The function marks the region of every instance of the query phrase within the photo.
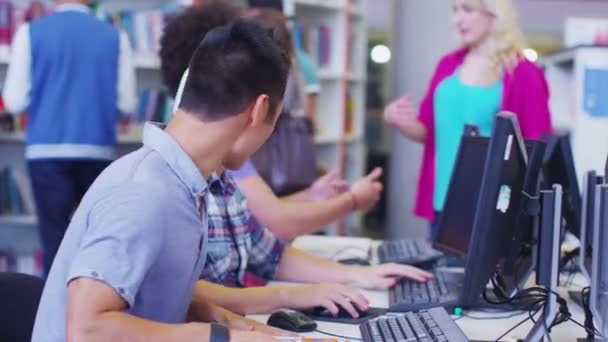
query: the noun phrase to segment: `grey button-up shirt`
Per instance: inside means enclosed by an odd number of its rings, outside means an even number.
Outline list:
[[[203,199],[208,189],[208,184],[191,159],[171,137],[160,128],[148,123],[145,128],[143,147],[111,164],[93,184],[76,211],[55,259],[46,283],[37,315],[33,333],[33,341],[66,341],[67,284],[72,280],[81,277],[93,278],[103,282],[114,289],[128,304],[127,312],[145,319],[169,323],[179,323],[185,320],[194,286],[202,272],[206,259],[207,232],[208,228]]]

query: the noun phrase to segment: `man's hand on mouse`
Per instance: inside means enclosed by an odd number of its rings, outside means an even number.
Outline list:
[[[343,307],[352,317],[358,318],[359,314],[354,306],[365,312],[369,306],[369,301],[357,290],[347,286],[339,284],[320,284],[296,286],[289,286],[282,290],[280,295],[285,306],[291,309],[300,310],[311,309],[317,307],[323,307],[330,311],[334,316],[338,315],[339,307]]]
[[[425,282],[433,278],[432,274],[412,266],[388,263],[374,266],[345,266],[347,267],[351,267],[351,272],[354,285],[364,288],[371,289],[385,289],[395,285],[400,278],[407,278],[421,282]]]

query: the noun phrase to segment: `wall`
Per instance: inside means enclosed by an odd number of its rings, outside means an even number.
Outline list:
[[[452,25],[451,14],[451,7],[446,0],[397,0],[394,4],[393,57],[393,79],[394,98],[403,94],[412,94],[418,102],[425,92],[435,66],[440,57],[455,46],[455,37]],[[420,145],[408,141],[394,131],[392,138],[392,146],[390,158],[389,183],[389,215],[387,231],[390,238],[418,237],[428,235],[428,224],[424,221],[417,219],[412,215],[422,149]]]

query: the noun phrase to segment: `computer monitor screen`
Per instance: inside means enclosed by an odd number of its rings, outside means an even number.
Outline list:
[[[527,161],[527,153],[516,118],[512,113],[502,113],[497,116],[493,132],[489,143],[474,219],[461,295],[460,302],[464,307],[478,304],[480,295],[496,269],[500,257],[506,254],[511,245],[504,241],[512,241],[516,219],[520,211],[522,199],[522,193],[526,171]]]
[[[603,177],[597,175],[595,171],[589,171],[584,175],[583,182],[582,207],[582,211],[580,230],[580,240],[579,255],[577,261],[577,265],[585,277],[589,280],[592,270],[592,252],[593,230],[595,223],[594,206],[596,198],[596,186],[603,183]]]
[[[597,220],[594,230],[593,249],[593,269],[591,283],[591,288],[590,305],[596,325],[600,332],[606,337],[608,333],[608,185],[596,186],[596,195],[598,199],[595,203],[595,216]]]
[[[544,185],[544,189],[550,189],[553,184],[560,184],[563,189],[563,195],[562,214],[565,220],[566,228],[579,239],[580,237],[580,224],[582,200],[575,167],[569,135],[563,136],[553,136],[549,139],[543,167]]]
[[[434,247],[443,252],[463,257],[467,254],[479,192],[488,146],[489,138],[463,135],[447,194],[443,212],[439,221],[439,228],[434,241]]]
[[[517,216],[511,241],[507,253],[499,259],[495,274],[496,284],[500,286],[503,296],[509,297],[524,287],[536,264],[536,255],[538,243],[538,228],[540,204],[539,196],[541,167],[546,146],[544,142],[532,140],[525,141],[528,158],[528,162],[524,179],[520,211]]]
[[[283,11],[283,0],[249,0],[248,2],[250,7],[266,8],[277,9],[275,10]]]

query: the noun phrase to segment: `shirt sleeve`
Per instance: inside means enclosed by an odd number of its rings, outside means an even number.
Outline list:
[[[248,254],[248,258],[247,271],[261,278],[270,280],[274,278],[285,249],[285,244],[277,239],[271,231],[265,228],[252,216],[247,223],[251,241],[251,248]]]
[[[97,202],[93,207],[89,215],[87,228],[83,235],[79,249],[74,258],[69,271],[67,282],[80,277],[92,278],[103,282],[114,289],[127,303],[130,307],[134,305],[135,298],[146,275],[158,257],[164,238],[164,215],[157,214],[163,212],[161,204],[149,200],[149,192],[141,188],[135,189],[126,187],[113,192]]]
[[[305,84],[305,90],[307,94],[318,94],[321,90],[321,84],[317,69],[311,57],[305,52],[301,50],[297,50],[296,55],[297,61],[301,71]]]
[[[30,102],[31,80],[31,68],[32,58],[31,49],[30,28],[28,24],[23,24],[17,31],[14,36],[11,52],[10,62],[8,68],[2,96],[6,107],[8,111],[14,114],[20,114],[27,110]]]
[[[119,57],[118,70],[117,97],[117,108],[124,114],[132,114],[135,110],[137,101],[136,90],[136,81],[135,68],[133,60],[133,52],[126,33],[121,30],[120,35]]]
[[[229,171],[232,177],[233,177],[238,180],[258,175],[257,171],[254,165],[251,160],[247,160],[241,168],[237,170],[233,170]]]

